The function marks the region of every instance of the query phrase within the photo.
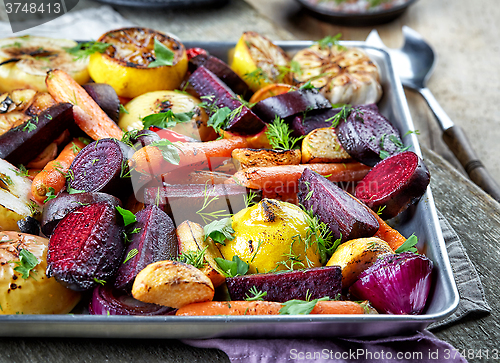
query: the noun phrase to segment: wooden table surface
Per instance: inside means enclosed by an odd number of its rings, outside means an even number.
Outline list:
[[[467,129],[478,154],[495,178],[500,180],[500,164],[495,161],[500,151],[499,135],[500,109],[497,98],[500,93],[500,73],[496,62],[500,59],[499,30],[500,8],[495,0],[419,0],[402,17],[391,23],[375,27],[388,46],[396,47],[401,45],[401,25],[408,25],[422,34],[436,49],[439,61],[428,86],[455,123]],[[490,315],[479,319],[473,317],[436,333],[438,337],[447,341],[459,349],[497,349],[496,338],[500,337],[499,290],[496,277],[500,275],[499,253],[497,245],[500,238],[500,205],[463,177],[446,159],[456,166],[458,165],[441,140],[441,134],[432,115],[419,95],[407,91],[407,97],[414,123],[421,133],[419,140],[424,147],[424,157],[432,175],[431,186],[438,207],[459,235],[482,279],[488,300],[494,312]],[[183,40],[237,40],[243,31],[254,30],[275,39],[319,39],[326,35],[343,34],[343,40],[364,40],[373,27],[342,27],[322,22],[305,14],[298,4],[291,0],[232,0],[221,8],[154,11],[122,7],[115,7],[122,15],[140,25],[174,33]],[[0,362],[71,362],[77,361],[116,362],[205,362],[228,361],[227,356],[220,351],[188,347],[177,341],[166,341],[18,338],[0,338]],[[95,1],[81,0],[75,10],[99,6]],[[0,19],[6,20],[4,9],[0,7]]]

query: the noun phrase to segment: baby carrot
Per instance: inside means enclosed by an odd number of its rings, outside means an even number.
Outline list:
[[[57,158],[47,164],[41,172],[34,177],[31,188],[33,197],[37,202],[42,203],[45,201],[49,192],[56,196],[64,187],[66,182],[66,175],[72,162],[77,154],[85,145],[83,142],[75,138],[71,142],[66,145]]]

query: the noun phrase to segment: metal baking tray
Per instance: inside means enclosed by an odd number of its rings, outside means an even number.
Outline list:
[[[429,188],[418,204],[393,221],[398,230],[407,237],[414,233],[419,237],[419,248],[434,262],[435,270],[433,286],[425,312],[421,315],[316,315],[294,316],[226,316],[186,317],[166,316],[160,317],[116,316],[96,316],[72,314],[64,315],[0,315],[0,336],[19,336],[117,338],[190,338],[199,339],[221,337],[246,337],[250,338],[279,337],[364,337],[368,336],[377,337],[408,333],[423,329],[430,323],[444,319],[458,307],[459,297],[440,227],[433,198]],[[402,134],[414,128],[401,84],[394,70],[389,56],[385,51],[368,46],[361,42],[342,42],[346,46],[361,46],[379,67],[384,94],[379,104],[380,111],[397,126]],[[226,61],[228,51],[236,44],[227,42],[184,42],[187,48],[196,46],[205,48],[212,54]],[[310,41],[276,41],[278,45],[291,54],[312,44]],[[413,145],[412,150],[421,153],[415,133],[404,137],[404,143]]]

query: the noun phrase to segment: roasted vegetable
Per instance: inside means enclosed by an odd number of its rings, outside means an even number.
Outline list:
[[[214,295],[214,288],[209,278],[202,272],[193,266],[178,262],[172,261],[160,261],[149,265],[138,274],[134,282],[132,290],[132,295],[138,300],[159,305],[168,306],[177,309],[189,304],[198,302],[211,301]]]
[[[392,255],[385,255],[375,261],[375,263],[361,274],[358,281],[351,286],[350,291],[355,297],[369,300],[372,305],[380,312],[391,314],[419,314],[424,310],[431,286],[432,282],[432,275],[433,263],[425,256],[409,252]]]
[[[124,249],[122,238],[123,228],[119,226],[115,206],[106,202],[101,202],[93,204],[82,206],[65,216],[57,226],[50,238],[49,249],[47,259],[47,276],[54,276],[57,281],[74,290],[79,291],[88,290],[111,279],[121,263]]]
[[[425,192],[430,181],[430,175],[423,161],[413,152],[407,151],[385,159],[376,165],[363,179],[356,187],[355,196],[376,212],[380,211],[382,219],[389,219],[394,217],[418,201]]]
[[[237,170],[250,168],[251,167],[263,167],[283,165],[296,165],[300,164],[301,158],[301,153],[299,149],[289,150],[259,149],[242,148],[233,150],[232,155],[233,162]]]
[[[176,231],[179,247],[180,261],[187,263],[194,262],[201,271],[210,278],[215,289],[225,282],[225,277],[219,272],[219,268],[215,258],[222,258],[222,256],[211,238],[205,238],[204,230],[199,224],[188,221],[185,221],[178,226]]]
[[[2,231],[0,235],[0,314],[65,314],[70,312],[80,300],[80,293],[67,289],[52,278],[45,276],[48,239],[31,235],[9,231]]]
[[[119,117],[120,113],[120,101],[114,89],[110,85],[103,83],[89,83],[82,86],[85,90],[99,106],[114,122],[118,122]]]
[[[226,260],[232,260],[233,256],[237,256],[249,265],[249,272],[253,273],[258,272],[262,273],[274,271],[301,269],[320,266],[319,251],[315,238],[309,231],[309,225],[307,215],[298,207],[292,204],[269,199],[264,199],[257,204],[241,211],[232,216],[233,239],[227,239],[224,245],[218,245],[219,249]]]
[[[393,254],[393,251],[385,241],[375,237],[369,238],[359,238],[348,241],[340,245],[333,254],[326,266],[339,266],[342,270],[342,288],[347,288],[353,284],[358,278],[359,274],[373,264],[378,257],[383,254]]]
[[[333,299],[341,294],[342,282],[342,276],[340,267],[336,266],[331,266],[278,273],[257,274],[232,277],[227,278],[226,281],[231,300],[260,299],[267,301],[272,301],[283,302],[294,299],[303,300],[312,299],[316,299],[328,296]]]
[[[296,53],[292,61],[300,65],[300,70],[293,74],[295,81],[304,84],[308,82],[313,86],[319,88],[321,93],[333,104],[341,103],[358,105],[378,102],[382,94],[382,88],[379,82],[379,72],[377,67],[361,48],[347,48],[334,44],[324,44],[319,42]]]
[[[157,207],[150,204],[136,214],[136,218],[137,222],[133,225],[133,229],[127,234],[130,241],[127,245],[124,255],[126,256],[124,261],[120,266],[115,277],[114,288],[121,289],[130,292],[133,283],[138,273],[148,265],[154,262],[165,260],[171,260],[177,257],[177,240],[175,234],[175,228],[172,221],[168,215]]]
[[[298,195],[299,203],[303,205],[306,210],[310,210],[323,222],[328,225],[335,239],[340,238],[342,242],[357,238],[374,236],[380,225],[368,210],[357,202],[344,191],[324,177],[306,168],[299,180],[299,188]]]
[[[24,175],[19,169],[2,159],[0,159],[0,230],[20,231],[17,222],[29,216],[40,218],[40,208],[37,204],[30,200],[31,194],[31,182],[28,177]]]
[[[338,139],[334,129],[332,128],[320,128],[314,130],[307,135],[302,142],[302,163],[309,163],[336,162],[347,161],[351,159],[350,155],[344,150]]]
[[[35,158],[65,130],[73,123],[73,118],[72,105],[67,103],[63,103],[51,107],[45,110],[39,115],[33,117],[24,123],[11,129],[0,136],[0,157],[16,165],[21,164],[26,164],[31,160]]]

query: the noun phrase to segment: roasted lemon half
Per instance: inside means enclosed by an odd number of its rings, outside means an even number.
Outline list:
[[[9,92],[15,89],[29,88],[40,91],[46,91],[45,78],[48,70],[53,69],[60,69],[66,72],[80,84],[85,83],[89,81],[89,74],[87,70],[88,59],[82,58],[78,58],[68,52],[67,50],[77,45],[76,41],[71,40],[32,36],[23,36],[0,39],[0,93],[5,92]]]
[[[112,86],[120,97],[133,98],[144,93],[159,90],[172,90],[179,87],[183,78],[187,71],[188,59],[184,45],[179,41],[160,32],[145,28],[125,28],[104,33],[98,41],[112,45],[103,53],[94,53],[90,57],[88,70],[93,80],[97,83],[106,83]],[[170,55],[170,65],[149,66],[154,64],[164,55]],[[158,49],[162,50],[161,55]]]

